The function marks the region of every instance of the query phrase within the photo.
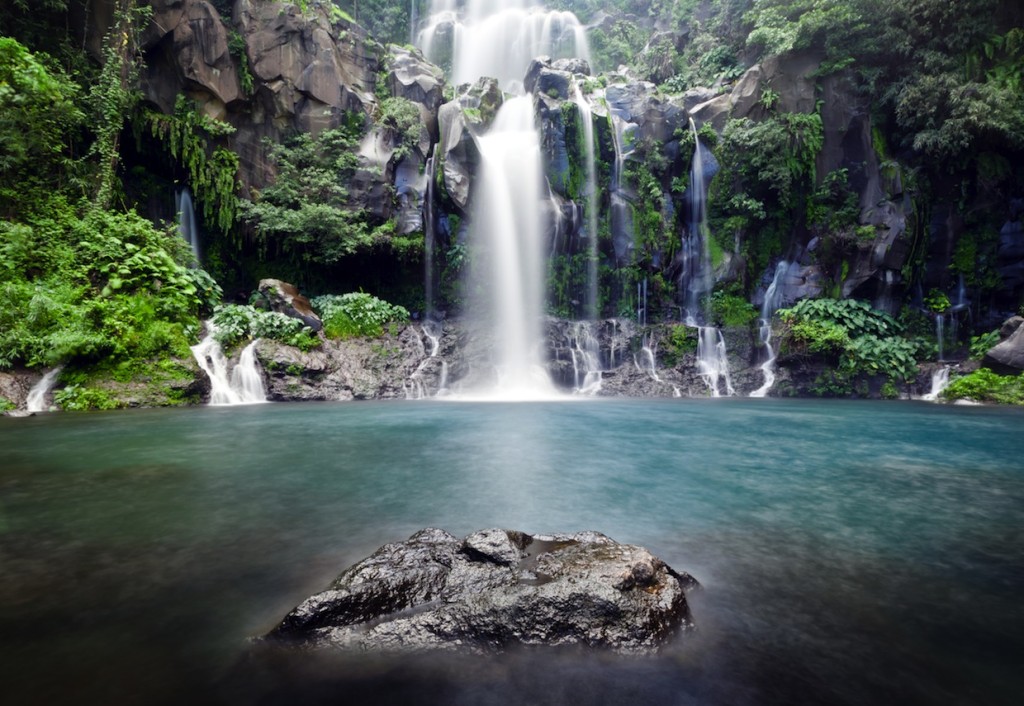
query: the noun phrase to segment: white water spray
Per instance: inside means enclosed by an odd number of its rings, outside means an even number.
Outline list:
[[[783,260],[777,264],[773,279],[766,291],[761,313],[759,336],[761,342],[766,351],[766,360],[760,365],[764,378],[762,386],[750,393],[750,397],[760,398],[765,397],[775,383],[776,376],[774,367],[777,355],[772,346],[772,333],[771,322],[773,314],[781,306],[782,292],[780,285],[788,271],[789,263]]]
[[[951,366],[945,365],[934,370],[932,374],[930,391],[921,397],[922,400],[929,401],[938,401],[942,393],[948,386]]]
[[[594,324],[590,322],[575,322],[570,329],[568,338],[572,359],[574,379],[574,394],[589,396],[595,395],[600,391],[602,382],[602,368],[600,358],[599,342],[594,331]]]
[[[31,389],[28,394],[26,401],[26,408],[28,413],[35,413],[48,411],[47,399],[56,383],[58,376],[62,369],[62,366],[58,366],[47,372]]]
[[[574,101],[579,111],[585,146],[587,189],[584,209],[586,216],[586,233],[588,249],[587,285],[585,307],[585,314],[588,319],[595,320],[599,317],[598,276],[598,221],[597,186],[592,111],[589,104],[585,99],[578,86],[574,86]]]
[[[540,142],[534,121],[533,104],[530,97],[517,97],[506,101],[499,111],[489,132],[476,139],[481,156],[480,179],[474,206],[472,236],[478,248],[479,261],[473,264],[474,288],[486,293],[487,309],[478,325],[490,324],[496,347],[495,359],[498,375],[497,394],[502,397],[525,399],[551,396],[555,392],[541,360],[544,278],[541,194],[542,172]]]
[[[189,244],[195,258],[196,262],[200,262],[199,234],[192,196],[187,187],[175,193],[175,203],[178,220],[178,235]]]
[[[207,334],[199,343],[190,347],[199,367],[207,374],[211,384],[211,392],[209,404],[215,406],[262,403],[266,401],[266,394],[255,356],[256,341],[251,342],[243,351],[234,369],[230,371],[228,362],[219,343],[214,337],[216,330],[211,322],[206,322]]]
[[[591,61],[584,28],[572,12],[547,10],[534,4],[533,0],[468,0],[460,11],[456,0],[432,0],[430,16],[419,36],[419,46],[429,60],[440,62],[445,49],[442,45],[450,40],[451,58],[451,81],[454,86],[473,82],[482,75],[496,78],[505,90],[515,91],[519,87],[532,59],[544,55],[556,58],[575,57]]]

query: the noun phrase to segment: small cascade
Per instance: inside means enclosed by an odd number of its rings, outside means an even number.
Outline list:
[[[428,59],[440,64],[449,47],[451,58],[451,83],[456,86],[474,81],[481,76],[495,77],[506,91],[516,92],[532,60],[542,54],[554,58],[578,58],[590,61],[590,53],[584,28],[573,13],[566,11],[550,11],[536,5],[534,0],[472,1],[459,8],[456,0],[432,0],[430,16],[418,36],[418,45]]]
[[[593,321],[599,317],[598,274],[598,197],[595,156],[592,112],[589,104],[585,99],[578,86],[574,85],[574,101],[579,111],[585,149],[587,185],[586,198],[584,209],[586,216],[586,233],[588,250],[587,282],[585,296],[585,317]]]
[[[610,105],[610,113],[613,129],[612,133],[615,158],[612,167],[609,192],[610,204],[610,224],[616,261],[620,264],[628,264],[634,244],[633,210],[628,193],[623,181],[626,160],[634,153],[633,142],[636,126],[624,119],[614,105]]]
[[[31,389],[28,394],[26,401],[26,408],[28,413],[36,413],[48,411],[49,407],[47,403],[47,399],[56,383],[58,376],[62,369],[62,366],[57,366],[45,374]]]
[[[599,343],[594,331],[594,326],[592,322],[574,322],[567,337],[572,357],[574,377],[574,394],[591,396],[595,395],[600,391],[602,382],[602,372]]]
[[[253,341],[244,349],[234,370],[229,371],[229,364],[218,341],[214,337],[216,330],[211,322],[206,322],[207,334],[199,343],[190,348],[199,366],[207,375],[211,384],[211,392],[209,404],[215,406],[262,403],[266,401],[266,394],[255,356],[255,348],[257,341]]]
[[[872,305],[872,308],[891,314],[896,314],[898,307],[898,303],[894,300],[893,291],[895,282],[896,274],[893,270],[884,270],[882,285]]]
[[[731,382],[728,364],[726,345],[721,331],[715,327],[709,326],[702,326],[697,328],[699,333],[698,352],[698,370],[706,385],[711,396],[716,397],[722,396],[720,383],[724,382],[726,396],[732,396],[736,393]]]
[[[648,281],[646,277],[642,281],[637,283],[637,323],[641,326],[646,326],[647,322]]]
[[[199,234],[192,196],[187,187],[175,192],[175,206],[178,219],[178,232],[181,238],[189,244],[197,263],[200,261]]]
[[[780,285],[788,271],[789,263],[783,260],[777,264],[773,279],[766,291],[762,306],[759,330],[759,337],[762,345],[766,351],[766,358],[761,367],[764,378],[762,386],[750,393],[750,397],[760,398],[765,397],[775,383],[775,372],[774,365],[777,357],[772,345],[772,333],[771,322],[773,314],[781,306],[782,292]]]
[[[944,358],[945,318],[945,314],[937,314],[935,318],[936,326],[936,336],[938,353],[937,358],[938,362],[943,362]]]
[[[231,379],[230,386],[238,395],[242,404],[266,402],[266,392],[256,358],[255,350],[259,339],[251,342],[242,352],[237,363],[231,373]]]
[[[427,367],[433,364],[432,361],[438,357],[442,332],[442,323],[428,319],[420,328],[421,336],[427,339],[430,345],[429,352],[420,338],[421,353],[424,357],[404,385],[405,398],[411,400],[420,400],[431,396],[427,390],[423,378],[423,374]],[[438,388],[433,397],[440,397],[448,394],[447,383],[447,363],[442,359]]]
[[[932,374],[930,391],[921,397],[922,400],[929,401],[938,401],[942,393],[949,384],[951,366],[945,365],[934,370]]]
[[[647,372],[652,379],[657,382],[663,382],[657,373],[656,362],[656,352],[655,348],[652,344],[651,338],[645,336],[642,340],[642,346],[638,355],[634,355],[634,363],[637,369],[643,372]]]

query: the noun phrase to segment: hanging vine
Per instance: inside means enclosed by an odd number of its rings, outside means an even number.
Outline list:
[[[190,186],[202,206],[203,216],[207,224],[216,225],[223,233],[229,233],[236,220],[238,205],[237,190],[238,156],[223,146],[210,150],[208,138],[222,137],[233,133],[235,129],[229,124],[204,116],[185,96],[179,95],[176,101],[174,115],[169,115],[144,108],[142,123],[148,126],[151,135],[162,141],[172,156],[188,173]]]
[[[120,137],[126,115],[131,114],[140,94],[134,89],[142,61],[138,49],[138,33],[152,14],[152,7],[136,7],[136,0],[119,0],[112,26],[103,43],[103,66],[98,79],[90,95],[95,119],[96,138],[90,152],[99,158],[98,185],[94,200],[96,207],[104,209],[110,205],[116,183],[116,173],[120,155]]]

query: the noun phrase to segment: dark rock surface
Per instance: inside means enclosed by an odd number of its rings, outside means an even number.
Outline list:
[[[1000,330],[1000,335],[1003,340],[987,352],[982,361],[982,365],[1002,374],[1016,375],[1024,371],[1024,324],[1024,318],[1016,316],[1006,320]]]
[[[313,311],[310,301],[299,292],[298,288],[291,284],[277,279],[264,279],[259,282],[258,291],[263,304],[269,309],[299,320],[314,331],[322,330],[323,324],[318,315]]]
[[[341,574],[326,591],[313,595],[288,614],[266,638],[313,646],[328,645],[346,648],[386,650],[461,649],[490,653],[521,645],[575,645],[604,648],[627,653],[651,653],[677,633],[693,628],[685,592],[700,585],[691,576],[675,571],[642,547],[620,544],[597,532],[532,536],[521,532],[493,529],[478,531],[461,540],[440,529],[423,529],[404,542],[388,544]]]

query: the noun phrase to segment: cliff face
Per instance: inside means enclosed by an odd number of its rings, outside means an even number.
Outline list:
[[[779,282],[784,303],[822,293],[864,299],[893,313],[933,289],[945,292],[965,312],[971,298],[976,326],[982,306],[980,293],[959,288],[953,261],[970,229],[952,206],[954,185],[938,183],[925,195],[898,159],[887,153],[871,114],[872,106],[847,71],[821,72],[822,57],[812,52],[793,52],[755,64],[733,82],[674,94],[624,73],[594,77],[586,61],[537,59],[523,82],[533,92],[550,200],[539,206],[544,212],[556,271],[566,274],[588,246],[588,217],[597,216],[601,264],[617,274],[600,285],[608,294],[601,312],[608,317],[630,307],[626,290],[644,278],[665,284],[654,290],[653,316],[669,316],[677,303],[672,283],[680,277],[679,233],[689,218],[686,183],[693,151],[689,118],[721,135],[730,121],[749,120],[753,125],[791,115],[820,117],[821,141],[812,165],[812,191],[834,172],[845,174],[843,188],[855,196],[856,219],[841,243],[827,243],[794,209],[792,226],[767,251],[750,228],[719,235],[714,277],[718,286],[730,285],[758,306],[780,259],[790,263],[790,274]],[[443,253],[461,239],[457,226],[469,215],[479,160],[474,136],[485,132],[504,98],[495,82],[484,80],[446,102],[444,76],[415,50],[380,45],[330,4],[310,3],[305,11],[290,3],[235,0],[227,18],[209,0],[151,0],[152,16],[142,36],[145,64],[140,84],[146,101],[163,112],[173,112],[177,96],[186,95],[207,115],[230,123],[236,131],[224,140],[239,157],[242,194],[249,195],[275,178],[265,141],[277,142],[295,132],[317,133],[357,116],[367,132],[360,153],[361,167],[349,185],[353,210],[363,210],[382,222],[394,220],[397,234],[423,233],[441,255],[437,275],[446,264]],[[986,324],[1005,318],[1019,303],[1024,287],[1024,251],[1019,204],[992,202],[980,193],[972,207],[1001,214],[1000,234],[984,309],[993,311]],[[380,121],[383,99],[400,96],[418,106],[422,125],[413,149],[398,149],[403,138]],[[95,51],[113,16],[114,0],[88,2],[86,44]],[[569,273],[551,284],[556,313],[577,317],[582,296]],[[585,133],[592,134],[598,193],[587,194]],[[424,209],[428,180],[436,186],[431,209]],[[626,268],[632,268],[629,284],[619,283]],[[638,189],[644,169],[652,178]],[[457,310],[457,301],[441,303]]]

